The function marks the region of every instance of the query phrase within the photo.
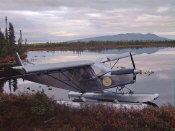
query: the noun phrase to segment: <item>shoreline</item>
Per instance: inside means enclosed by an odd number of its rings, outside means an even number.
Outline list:
[[[42,43],[26,45],[22,45],[25,47],[25,52],[32,51],[75,51],[79,52],[87,50],[92,51],[101,51],[111,49],[130,49],[147,48],[166,47],[175,47],[175,41],[136,41],[121,41],[107,42],[109,41],[103,42],[95,41],[92,41],[88,42],[71,42],[53,43]],[[16,64],[15,59],[15,57],[11,57],[7,56],[9,57],[0,57],[0,71],[6,66],[13,66]],[[24,59],[28,56],[24,53],[25,54],[21,55],[20,56],[21,59]],[[160,42],[162,43],[157,43]]]
[[[97,46],[93,47],[95,46],[81,47],[71,47],[73,48],[67,47],[47,47],[43,48],[39,47],[35,48],[28,48],[27,51],[52,51],[50,50],[57,51],[77,51],[92,50],[100,50],[115,49],[121,49],[136,48],[149,48],[164,47],[175,47],[175,43],[174,45],[170,44],[169,45],[165,44],[166,45],[161,44],[159,45],[144,45],[146,46],[142,45],[133,45],[123,46],[119,45],[118,47],[118,45],[114,46],[101,46],[95,47]]]

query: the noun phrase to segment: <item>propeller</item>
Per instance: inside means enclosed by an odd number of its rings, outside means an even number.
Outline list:
[[[132,63],[132,64],[134,68],[134,78],[133,78],[136,82],[136,75],[135,71],[136,67],[131,53],[130,51],[130,56]]]
[[[134,59],[133,59],[132,53],[130,52],[130,58],[131,58],[132,64],[134,69],[132,71],[134,73],[134,78],[136,80],[136,74],[138,74],[140,72],[140,70],[136,70],[136,66],[135,66]],[[115,74],[115,71],[112,71],[112,70],[111,71],[108,71],[101,75],[97,77],[100,78],[106,74],[110,72],[113,72],[113,74]],[[131,70],[128,70],[127,71],[125,70],[125,72],[123,72],[123,74],[130,74],[131,72],[130,72]],[[115,65],[116,63],[114,65]],[[112,67],[113,68],[113,67]],[[119,73],[119,72],[118,72]],[[122,72],[121,73],[122,73]],[[128,72],[128,73],[127,73]]]
[[[131,53],[130,51],[130,56],[134,69],[136,69],[135,64]]]

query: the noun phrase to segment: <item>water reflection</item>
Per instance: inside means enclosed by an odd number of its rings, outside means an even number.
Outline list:
[[[155,101],[156,104],[161,105],[169,103],[175,105],[175,52],[175,48],[145,48],[141,49],[132,49],[133,51],[140,55],[134,56],[135,63],[137,69],[141,69],[143,72],[148,71],[154,71],[154,73],[150,75],[144,73],[137,76],[137,81],[135,84],[127,86],[129,87],[137,93],[159,93],[160,97]],[[85,59],[90,60],[96,60],[97,58],[104,57],[107,55],[111,55],[113,54],[129,52],[131,49],[125,49],[122,50],[115,49],[111,50],[106,50],[98,52],[86,51],[77,53],[72,51],[32,51],[28,52],[28,56],[26,64],[34,64],[53,63],[67,61],[81,60]],[[50,87],[32,82],[26,81],[20,79],[17,81],[12,81],[10,87],[8,81],[4,86],[4,83],[0,83],[2,93],[3,92],[7,92],[7,93],[11,92],[17,94],[24,92],[30,93],[34,93],[38,91],[44,91],[47,95],[56,99],[68,99],[67,95],[68,91],[61,89]],[[121,60],[117,65],[119,67],[123,66],[129,68],[133,67],[129,57]]]
[[[3,93],[4,93],[4,86],[5,87],[9,87],[9,93],[15,92],[18,88],[18,80],[16,79],[11,79],[13,80],[4,81],[0,81],[0,92]],[[7,88],[5,88],[6,91]],[[6,85],[7,86],[5,86],[5,85]]]
[[[0,81],[0,91],[2,94],[4,90],[4,86],[5,82],[4,81]]]
[[[13,88],[13,92],[15,92],[18,88],[17,83],[18,85],[18,83],[17,79],[14,79],[12,84]]]

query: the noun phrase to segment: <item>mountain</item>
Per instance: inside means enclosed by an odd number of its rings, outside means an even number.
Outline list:
[[[77,40],[73,40],[76,41],[117,41],[132,40],[171,40],[163,37],[160,37],[154,34],[148,33],[149,34],[134,33],[127,33],[125,34],[112,35],[104,36],[94,37],[81,39]]]

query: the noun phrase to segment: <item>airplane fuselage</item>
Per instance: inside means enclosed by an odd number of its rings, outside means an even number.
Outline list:
[[[84,67],[72,68],[65,70],[61,70],[44,74],[38,74],[25,76],[24,79],[46,85],[60,88],[68,90],[71,90],[79,92],[92,92],[97,91],[95,92],[100,92],[105,89],[117,87],[115,86],[123,86],[127,84],[131,84],[135,82],[135,78],[134,69],[120,70],[113,71],[109,68],[103,65],[104,64],[94,63],[93,65]],[[109,72],[107,73],[104,72]],[[104,75],[102,74],[105,73]]]

